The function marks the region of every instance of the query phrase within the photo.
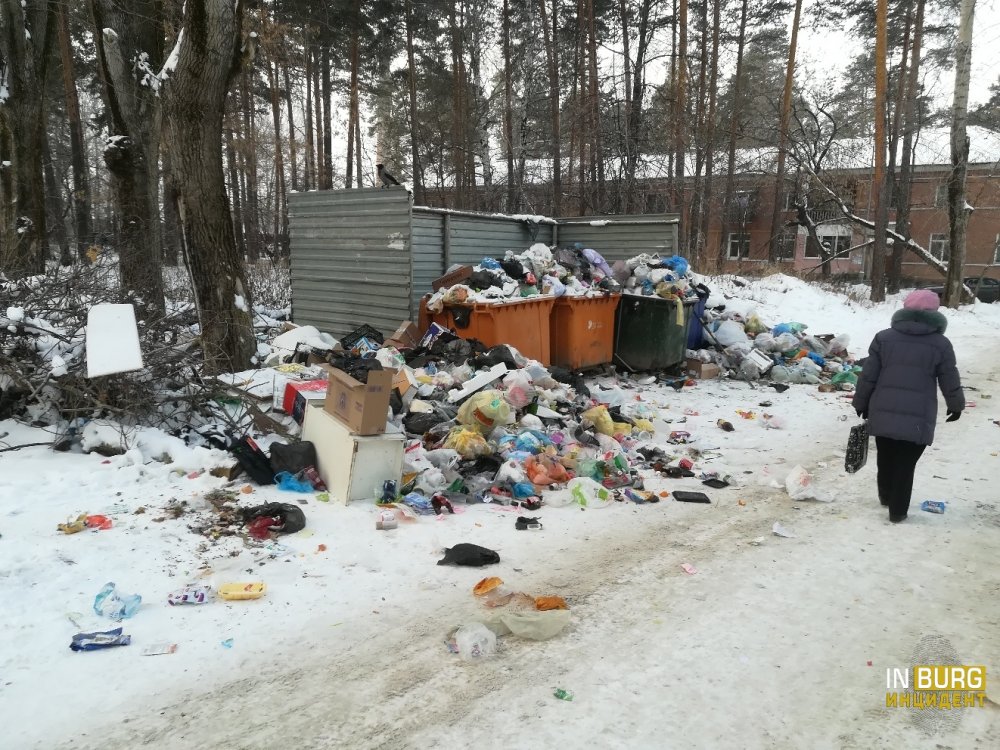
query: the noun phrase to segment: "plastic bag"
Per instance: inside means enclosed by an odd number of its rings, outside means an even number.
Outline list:
[[[840,334],[832,339],[828,345],[828,356],[841,357],[847,356],[850,343],[850,338],[848,334]]]
[[[546,485],[565,482],[569,480],[569,475],[564,466],[547,456],[533,456],[527,459],[524,466],[528,477],[533,485]]]
[[[577,477],[570,481],[568,486],[573,502],[585,508],[600,508],[607,507],[612,501],[612,493],[594,480],[587,477]]]
[[[765,332],[763,333],[758,333],[753,341],[753,347],[759,349],[762,351],[767,352],[774,351],[775,347],[775,339],[772,334]]]
[[[748,338],[742,326],[735,321],[728,320],[722,322],[713,333],[715,338],[721,346],[726,347],[738,343],[748,342]]]
[[[95,597],[93,609],[97,615],[118,621],[132,617],[141,605],[141,596],[137,594],[129,595],[120,593],[113,582],[108,582]]]
[[[491,657],[496,649],[496,635],[487,627],[481,623],[470,623],[459,628],[454,634],[454,640],[457,647],[459,656],[466,661],[475,661]]]
[[[797,500],[808,499],[816,497],[812,485],[812,476],[800,465],[796,465],[790,472],[785,481],[785,485],[786,491],[792,500]]]
[[[592,408],[582,413],[582,417],[588,420],[594,425],[594,429],[598,432],[605,435],[610,436],[614,436],[614,424],[606,406],[601,405]]]
[[[784,332],[786,333],[775,334],[774,345],[774,350],[780,352],[789,352],[799,347],[799,339],[792,333]]]
[[[455,450],[464,458],[473,458],[492,453],[490,447],[483,435],[476,431],[463,427],[455,427],[449,433],[444,443],[444,448]]]
[[[495,390],[486,390],[473,395],[462,405],[457,414],[457,419],[461,424],[482,434],[487,434],[500,424],[505,424],[510,414],[510,406],[505,400],[502,392]]]
[[[491,630],[499,635],[506,635],[510,634],[531,640],[540,641],[547,640],[559,634],[569,622],[571,614],[568,609],[551,609],[543,611],[503,611],[490,618],[488,624]]]
[[[504,397],[507,402],[516,409],[522,409],[529,405],[535,396],[535,391],[530,376],[522,370],[515,370],[504,377],[502,382],[506,389]]]
[[[750,315],[744,327],[746,332],[749,334],[761,334],[767,332],[769,329],[763,323],[758,315],[755,313]]]

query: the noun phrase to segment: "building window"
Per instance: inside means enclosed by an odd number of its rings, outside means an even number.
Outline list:
[[[750,235],[747,233],[730,233],[728,243],[728,255],[729,259],[744,259],[748,257],[750,246]]]
[[[848,250],[852,245],[852,235],[849,227],[830,227],[819,227],[817,234],[820,244],[828,248],[831,255],[835,256]],[[805,258],[820,258],[821,256],[814,243],[806,242]]]
[[[993,264],[1000,264],[1000,234],[998,234],[995,241],[994,253]]]
[[[787,228],[778,236],[778,259],[782,261],[790,261],[794,259],[796,246],[797,232],[795,228]]]
[[[937,259],[947,262],[950,258],[949,237],[947,233],[931,233],[929,238],[928,251]]]
[[[936,187],[934,203],[935,207],[943,208],[948,206],[948,184],[941,184]]]
[[[797,192],[793,189],[788,189],[783,194],[783,210],[787,211],[791,211],[795,210],[795,204],[798,198]]]

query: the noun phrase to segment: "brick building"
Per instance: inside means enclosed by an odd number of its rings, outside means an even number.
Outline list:
[[[724,225],[721,209],[717,207],[712,213],[707,243],[708,255],[714,254],[725,236],[726,270],[745,270],[768,259],[774,189],[773,176],[758,176],[751,179],[741,175],[736,196],[728,212],[728,226]],[[967,177],[967,202],[975,208],[969,219],[965,276],[978,275],[986,268],[986,275],[1000,278],[1000,169],[997,164],[970,164]],[[949,219],[947,201],[947,182],[951,165],[916,165],[913,177],[910,205],[910,236],[937,257],[948,261]],[[820,195],[811,191],[816,196],[811,203],[822,206],[810,213],[819,224],[818,236],[836,253],[864,243],[872,235],[867,230],[846,220],[837,207],[817,203]],[[824,176],[860,217],[873,220],[871,193],[872,178],[871,169],[834,170]],[[783,261],[799,272],[818,266],[819,256],[807,242],[806,229],[792,226],[782,233]],[[918,281],[940,280],[940,275],[912,253],[907,251],[903,257],[903,276]],[[846,257],[832,262],[834,274],[864,274],[867,268],[866,250],[857,250]],[[796,219],[791,204],[794,193],[790,185],[784,196],[782,218],[787,221]],[[895,209],[889,213],[890,228],[895,222]]]

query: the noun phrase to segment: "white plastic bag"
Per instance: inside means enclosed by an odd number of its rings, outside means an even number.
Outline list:
[[[748,342],[748,338],[742,326],[735,321],[728,320],[722,322],[719,326],[713,333],[715,338],[721,346],[726,347],[738,343]]]
[[[812,499],[815,495],[812,484],[813,479],[810,473],[800,465],[795,465],[786,478],[785,485],[786,491],[792,500]]]
[[[476,622],[464,625],[455,632],[454,638],[460,657],[466,661],[476,661],[488,658],[496,651],[496,635],[482,623]]]

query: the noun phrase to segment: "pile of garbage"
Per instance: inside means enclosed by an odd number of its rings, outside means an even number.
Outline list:
[[[567,296],[600,296],[621,291],[621,287],[605,259],[596,251],[576,242],[572,247],[551,248],[542,243],[536,243],[519,255],[509,250],[501,261],[488,256],[475,266],[455,266],[442,278],[458,282],[438,289],[429,299],[426,307],[432,312],[439,312],[447,305],[518,299],[544,295],[556,297]]]
[[[861,370],[847,351],[851,339],[845,334],[810,334],[806,324],[798,322],[783,322],[769,327],[754,313],[745,318],[734,312],[705,310],[704,343],[711,347],[688,352],[689,359],[715,363],[738,379],[755,381],[765,377],[775,383],[808,384],[819,385],[821,391],[854,390]]]

